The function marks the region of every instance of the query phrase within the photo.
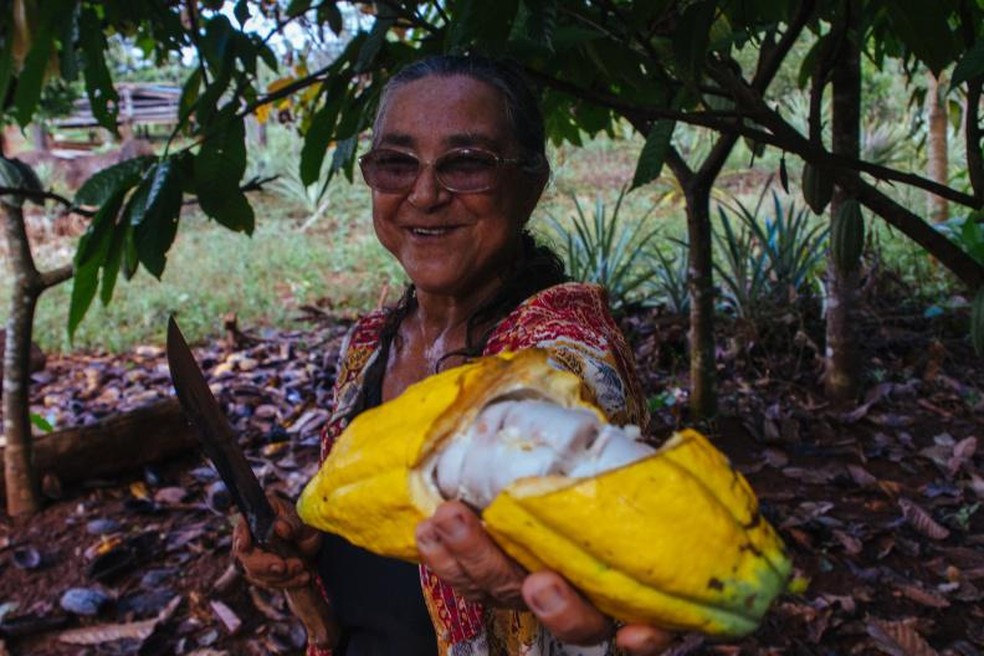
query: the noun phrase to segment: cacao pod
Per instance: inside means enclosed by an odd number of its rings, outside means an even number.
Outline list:
[[[834,185],[832,173],[826,167],[805,163],[802,174],[802,189],[805,201],[815,214],[822,214],[832,197]]]
[[[553,569],[573,583],[596,607],[622,621],[648,623],[674,630],[698,630],[712,635],[737,636],[753,631],[774,598],[785,590],[791,567],[778,534],[759,512],[756,497],[747,482],[700,432],[684,429],[657,450],[647,446],[639,458],[589,475],[550,473],[520,476],[497,491],[480,513],[488,533],[509,554],[530,571]],[[402,395],[354,418],[298,501],[298,512],[305,523],[337,534],[380,555],[417,561],[414,528],[444,500],[441,467],[499,403],[547,403],[563,416],[578,415],[578,422],[600,422],[603,432],[624,430],[606,425],[603,413],[590,403],[579,377],[552,367],[545,351],[535,349],[486,358],[434,375],[408,388]],[[493,434],[496,441],[518,443],[520,451],[536,451],[526,432],[509,429]],[[463,478],[497,472],[501,467],[483,459],[481,474],[463,467]],[[522,454],[503,460],[523,471]],[[595,450],[600,437],[587,450]]]
[[[975,351],[978,356],[984,357],[984,285],[978,289],[978,290],[972,302],[971,310],[970,325],[971,342]]]
[[[864,245],[864,221],[860,205],[855,199],[847,199],[841,205],[833,218],[830,233],[831,257],[838,270],[843,271],[852,271],[858,268]]]

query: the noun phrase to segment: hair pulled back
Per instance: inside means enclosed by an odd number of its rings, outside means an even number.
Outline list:
[[[527,170],[541,172],[549,169],[545,147],[546,141],[544,123],[537,99],[519,72],[505,62],[478,55],[437,55],[416,61],[403,68],[390,79],[382,91],[373,127],[374,139],[378,136],[382,118],[387,112],[393,92],[409,83],[431,76],[444,77],[465,76],[490,85],[499,91],[504,101],[504,112],[512,134],[519,144],[524,166]]]
[[[541,174],[549,171],[543,118],[536,98],[520,74],[504,62],[477,55],[438,55],[419,60],[402,69],[389,80],[381,95],[374,125],[374,135],[378,135],[381,121],[387,110],[393,92],[406,84],[431,76],[448,77],[462,75],[489,84],[502,94],[506,119],[521,150],[524,170]],[[522,245],[520,257],[506,273],[503,286],[490,301],[477,309],[468,319],[465,348],[442,355],[437,367],[481,355],[490,336],[497,324],[529,297],[546,288],[568,281],[563,262],[549,247],[538,243],[525,228],[521,235]],[[367,409],[381,403],[382,385],[390,350],[398,335],[400,324],[416,307],[415,289],[411,283],[394,307],[390,309],[380,335],[380,351],[366,371],[362,391],[350,414],[350,419]]]

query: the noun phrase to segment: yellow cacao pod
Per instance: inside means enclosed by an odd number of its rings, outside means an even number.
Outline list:
[[[833,178],[829,169],[808,163],[803,166],[802,179],[802,191],[806,202],[815,214],[822,214],[832,197],[834,185]]]
[[[855,199],[847,199],[841,205],[832,219],[830,234],[831,255],[836,267],[842,271],[852,271],[858,268],[864,245],[864,221],[860,205]]]
[[[599,609],[622,621],[648,623],[676,630],[698,630],[712,635],[735,636],[753,631],[774,598],[785,590],[791,567],[779,536],[759,512],[756,497],[747,482],[700,432],[685,430],[674,435],[663,447],[633,462],[590,476],[545,475],[520,477],[502,489],[480,513],[487,531],[506,552],[530,571],[553,569],[569,580]],[[604,420],[604,414],[588,402],[578,377],[552,367],[544,351],[529,350],[485,359],[437,374],[408,388],[402,395],[355,418],[297,501],[301,520],[382,555],[417,561],[413,529],[445,500],[434,479],[434,461],[455,443],[484,408],[503,399],[532,398]]]

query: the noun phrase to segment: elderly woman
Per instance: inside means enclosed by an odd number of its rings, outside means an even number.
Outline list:
[[[363,176],[372,193],[372,219],[378,239],[398,260],[412,283],[395,308],[369,314],[356,323],[345,345],[336,382],[334,412],[323,438],[323,456],[354,415],[399,395],[408,385],[475,356],[533,347],[549,349],[555,361],[579,375],[613,423],[645,425],[645,409],[628,347],[609,314],[603,292],[596,286],[567,282],[559,259],[548,249],[535,244],[525,227],[549,177],[543,121],[533,95],[514,71],[498,62],[476,57],[441,56],[416,62],[396,75],[384,90],[374,128],[372,149],[359,160]],[[300,524],[288,503],[280,501],[277,531],[313,556],[311,560],[282,560],[253,546],[245,529],[237,528],[233,550],[252,581],[271,587],[291,587],[319,576],[340,625],[342,640],[333,652],[349,656],[371,654],[605,654],[618,647],[635,654],[656,653],[667,643],[665,632],[638,624],[618,628],[553,571],[528,574],[491,541],[474,512],[460,502],[447,502],[416,530],[421,567],[376,556],[332,535],[322,535]]]

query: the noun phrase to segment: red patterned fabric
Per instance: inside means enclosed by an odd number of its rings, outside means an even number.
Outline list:
[[[536,347],[547,349],[557,366],[578,374],[612,423],[646,426],[648,418],[639,380],[634,367],[631,351],[610,314],[604,290],[600,286],[577,283],[565,283],[544,290],[526,300],[494,329],[484,351],[485,355]],[[464,600],[425,567],[421,567],[421,586],[437,635],[440,653],[456,656],[482,655],[509,656],[556,656],[575,653],[589,655],[609,653],[608,645],[570,651],[542,630],[530,613],[490,609]],[[346,426],[346,418],[360,391],[367,367],[379,354],[380,336],[386,317],[385,311],[377,311],[364,316],[353,328],[344,346],[334,390],[335,406],[322,438],[322,460]],[[320,651],[309,645],[308,656],[330,656],[330,652]]]

